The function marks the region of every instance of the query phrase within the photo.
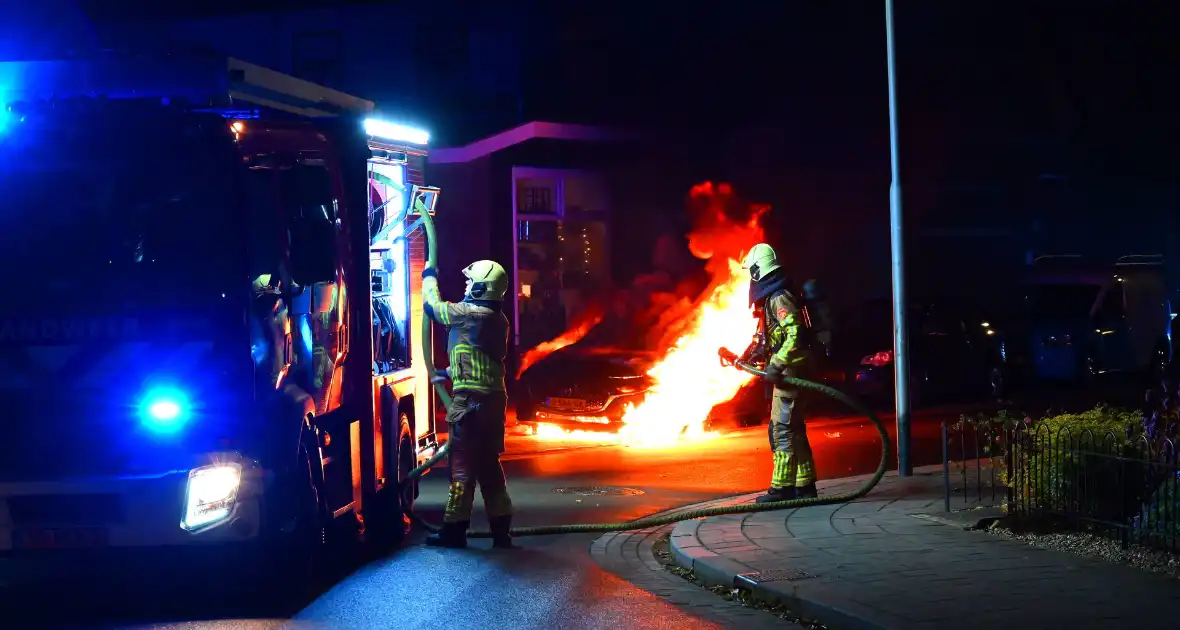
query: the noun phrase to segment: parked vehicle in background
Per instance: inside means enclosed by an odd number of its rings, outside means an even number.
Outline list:
[[[1174,315],[1164,273],[1162,256],[1124,256],[1113,265],[1095,265],[1076,260],[1069,266],[1062,260],[1040,261],[1021,287],[1024,328],[1022,353],[1027,359],[1026,374],[1039,381],[1084,383],[1091,384],[1105,377],[1121,376],[1154,378],[1169,366],[1172,356],[1171,326]]]
[[[912,301],[909,311],[912,395],[914,404],[923,405],[943,402],[992,399],[1004,394],[1007,376],[1002,326],[972,302],[960,298],[936,297]],[[843,370],[846,379],[845,390],[875,404],[892,403],[894,387],[894,363],[891,298],[882,298],[869,301],[837,317],[832,367]]]

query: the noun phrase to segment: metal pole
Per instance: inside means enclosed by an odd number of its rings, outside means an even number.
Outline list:
[[[910,458],[911,424],[908,342],[908,321],[906,303],[902,203],[899,164],[896,92],[893,14],[893,0],[885,0],[885,18],[887,34],[887,61],[891,172],[890,207],[894,337],[895,392],[896,406],[896,442],[899,477],[912,476],[913,470]]]

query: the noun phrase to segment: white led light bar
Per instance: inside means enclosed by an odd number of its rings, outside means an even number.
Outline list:
[[[429,143],[429,133],[423,130],[376,119],[365,119],[364,126],[366,133],[370,136],[389,141],[425,145]]]

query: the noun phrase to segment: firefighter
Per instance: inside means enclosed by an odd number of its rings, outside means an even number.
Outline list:
[[[482,259],[465,268],[466,286],[464,298],[459,304],[443,301],[440,296],[435,270],[428,268],[423,271],[423,291],[425,307],[432,320],[447,327],[449,366],[446,373],[452,379],[454,399],[448,415],[451,481],[442,530],[425,541],[431,546],[465,548],[476,486],[481,489],[495,548],[512,547],[510,531],[513,510],[499,456],[504,452],[506,407],[505,362],[508,346],[508,321],[501,308],[507,288],[507,274],[499,263]]]
[[[784,376],[802,376],[809,366],[812,347],[811,331],[802,297],[782,270],[774,250],[767,243],[753,246],[742,264],[751,275],[750,299],[759,317],[759,333],[745,354],[746,358],[765,358],[766,381],[773,384],[770,425],[768,429],[773,457],[773,472],[770,491],[757,499],[758,503],[817,497],[815,465],[804,422],[801,393],[797,388],[781,385],[779,380]]]

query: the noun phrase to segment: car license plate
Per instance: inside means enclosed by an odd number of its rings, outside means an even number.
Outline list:
[[[19,530],[13,531],[13,547],[20,549],[45,550],[58,549],[73,549],[103,547],[107,544],[107,533],[105,529],[99,528],[41,528]]]
[[[559,409],[573,411],[581,411],[586,409],[586,401],[582,399],[560,398],[550,397],[547,402],[549,407]]]

